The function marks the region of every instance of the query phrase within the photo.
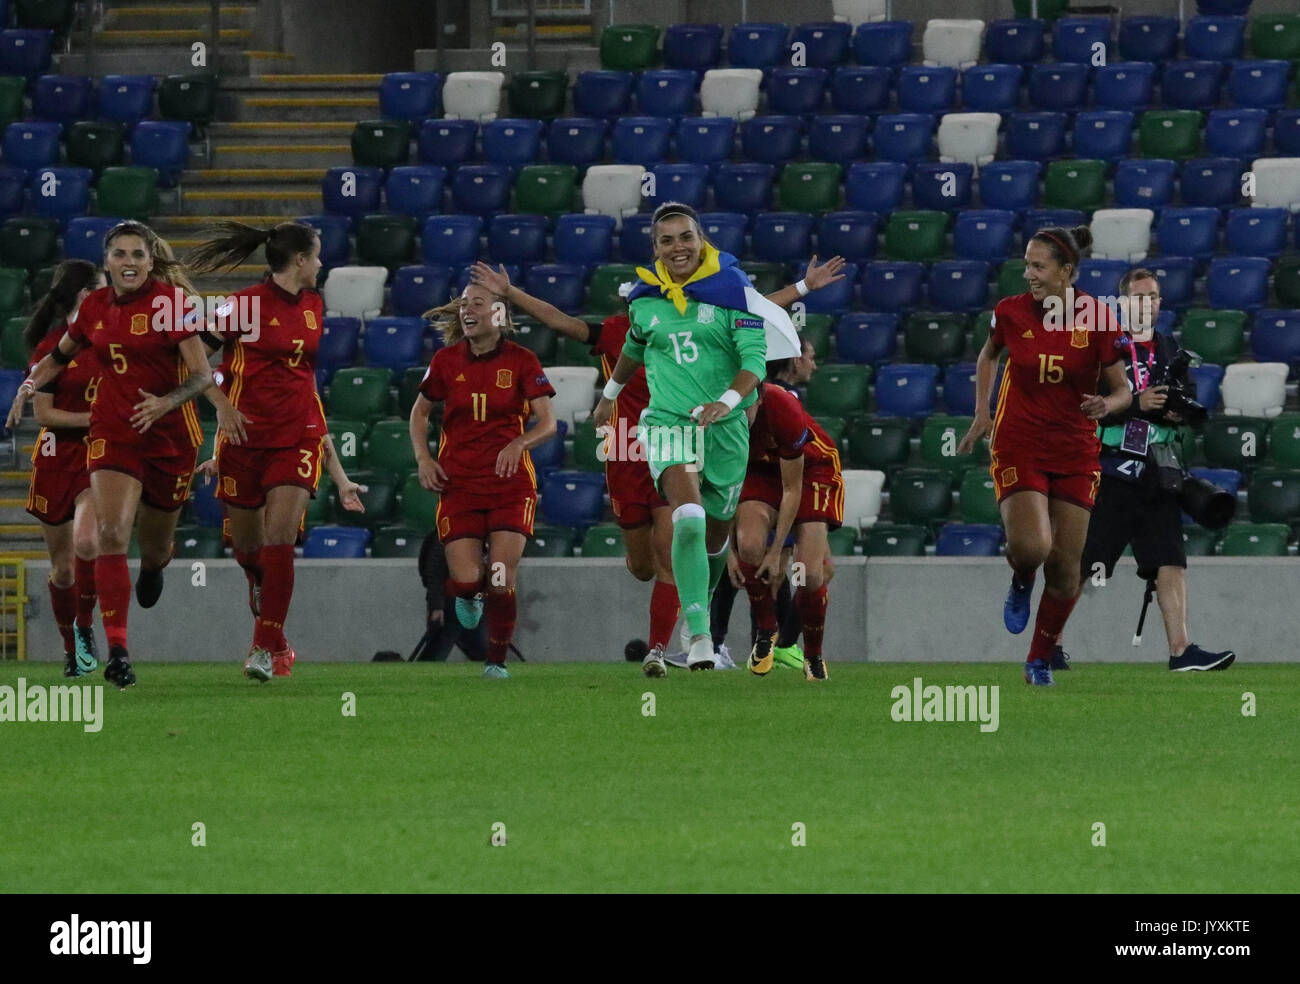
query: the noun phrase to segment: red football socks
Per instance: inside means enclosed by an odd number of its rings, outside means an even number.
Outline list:
[[[804,586],[797,588],[795,595],[795,603],[801,617],[804,640],[804,651],[806,656],[821,656],[825,621],[828,604],[828,586],[824,584],[814,590]]]
[[[653,585],[650,603],[650,627],[648,645],[652,649],[658,646],[667,647],[680,609],[680,604],[675,583],[656,580]]]
[[[75,585],[57,586],[51,579],[48,583],[54,619],[64,643],[64,653],[71,653],[75,651],[74,623],[77,615],[77,590]]]
[[[260,605],[260,615],[256,621],[254,633],[254,645],[264,648],[273,653],[285,650],[288,646],[284,636],[284,627],[292,596],[294,584],[294,548],[292,544],[263,545],[258,555],[258,561],[262,574],[262,589]]]
[[[126,554],[99,555],[95,562],[95,576],[100,602],[101,613],[108,645],[127,648],[127,625],[132,585]]]
[[[768,634],[776,632],[778,628],[775,603],[770,590],[770,586],[759,579],[756,574],[757,565],[741,561],[739,567],[743,577],[750,603],[759,631]]]
[[[515,629],[517,613],[516,596],[514,589],[488,591],[486,596],[485,611],[488,630],[488,650],[486,662],[505,664],[508,649]]]
[[[1077,596],[1067,599],[1059,599],[1049,591],[1045,590],[1040,599],[1028,661],[1048,661],[1077,600]]]
[[[93,614],[97,599],[95,572],[95,561],[75,558],[75,582],[77,593],[77,605],[76,624],[81,627],[91,627],[93,620]]]

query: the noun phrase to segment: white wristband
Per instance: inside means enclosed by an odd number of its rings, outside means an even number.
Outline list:
[[[728,410],[734,410],[742,398],[740,394],[733,389],[728,389],[719,397],[717,402],[720,402],[727,406]]]
[[[807,285],[806,280],[802,279],[795,284],[796,289],[801,297],[805,296],[810,293],[810,289]]]
[[[603,398],[611,400],[615,400],[624,387],[625,384],[618,383],[611,377],[606,383],[602,391]]]

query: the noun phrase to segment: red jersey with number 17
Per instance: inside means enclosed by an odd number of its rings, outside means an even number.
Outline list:
[[[821,467],[833,468],[839,456],[833,443],[820,425],[816,423],[796,397],[781,386],[766,382],[761,384],[762,392],[755,418],[750,428],[748,475],[763,474],[780,481],[779,460],[804,456],[805,471]]]

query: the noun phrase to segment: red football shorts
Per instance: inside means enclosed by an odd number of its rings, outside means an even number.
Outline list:
[[[160,454],[153,452],[148,441],[126,444],[91,434],[86,454],[88,470],[91,474],[99,470],[112,470],[130,475],[142,484],[141,500],[152,508],[164,511],[174,511],[181,508],[188,499],[191,481],[197,461],[198,448]]]
[[[606,482],[612,509],[622,529],[636,528],[651,523],[653,509],[667,507],[668,503],[656,489],[647,463],[643,461],[608,461],[606,465]]]
[[[37,452],[33,457],[33,465],[26,511],[40,521],[50,525],[60,525],[74,519],[76,498],[90,487],[89,474],[85,465],[85,448],[79,444],[72,455],[40,456],[38,443]]]
[[[1060,470],[1058,465],[1051,471],[1044,469],[1034,455],[1013,451],[992,452],[990,471],[994,484],[997,500],[1001,503],[1008,495],[1027,490],[1039,492],[1051,499],[1061,499],[1091,511],[1099,488],[1102,473],[1097,462],[1084,463],[1066,470]]]
[[[306,438],[296,447],[269,449],[233,445],[223,440],[217,450],[218,484],[216,496],[219,500],[240,508],[257,509],[265,504],[267,492],[272,488],[285,485],[303,487],[314,497],[319,484],[323,460],[323,438]]]
[[[499,530],[514,531],[527,537],[532,535],[537,499],[535,492],[510,496],[486,496],[463,492],[447,492],[440,497],[436,514],[438,535],[443,544],[462,538],[486,539],[489,533]]]
[[[844,487],[841,472],[832,466],[805,470],[799,508],[795,520],[795,524],[818,522],[827,524],[830,530],[839,528],[843,521]],[[783,491],[779,473],[761,469],[748,472],[739,501],[760,500],[778,512]]]

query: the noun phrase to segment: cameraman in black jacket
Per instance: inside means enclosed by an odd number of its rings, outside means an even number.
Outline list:
[[[1186,624],[1186,566],[1179,492],[1167,490],[1160,471],[1183,471],[1176,459],[1175,440],[1186,417],[1167,408],[1172,382],[1193,390],[1182,359],[1182,375],[1170,380],[1168,371],[1178,349],[1174,340],[1153,331],[1160,305],[1159,282],[1150,270],[1136,267],[1119,282],[1126,333],[1116,344],[1123,353],[1128,382],[1136,395],[1127,411],[1100,420],[1102,478],[1092,513],[1082,559],[1082,581],[1086,584],[1100,565],[1110,579],[1117,561],[1131,543],[1140,578],[1153,579],[1169,646],[1169,670],[1176,671],[1227,669],[1235,659],[1233,651],[1209,652],[1189,642]],[[1058,639],[1052,668],[1068,668]]]

